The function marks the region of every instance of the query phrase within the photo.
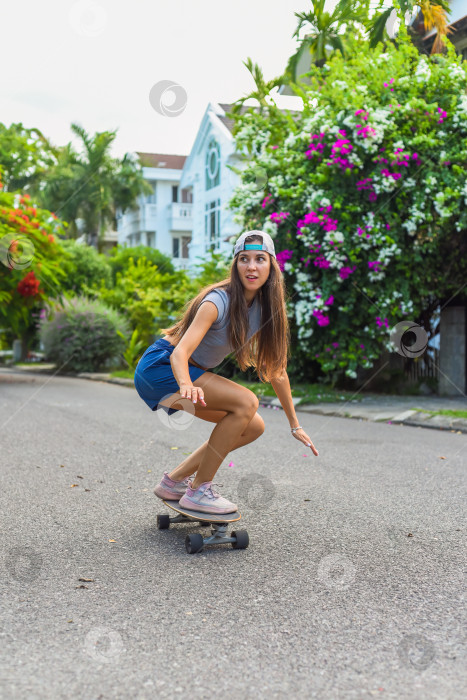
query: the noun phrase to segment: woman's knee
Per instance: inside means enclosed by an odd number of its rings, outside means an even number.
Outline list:
[[[245,410],[249,412],[253,418],[256,414],[259,407],[259,400],[257,396],[251,391],[247,390],[248,392],[245,397]]]
[[[253,434],[255,438],[256,438],[263,434],[265,429],[265,424],[263,419],[257,412],[255,414],[249,424],[248,424],[246,432],[249,434]]]

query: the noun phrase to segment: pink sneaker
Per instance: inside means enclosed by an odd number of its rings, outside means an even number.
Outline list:
[[[154,491],[155,495],[162,499],[169,500],[174,500],[178,501],[185,492],[187,487],[192,484],[192,477],[187,477],[181,481],[175,481],[168,476],[168,472],[166,470],[161,481],[155,488]]]
[[[197,489],[192,489],[190,484],[187,486],[185,494],[179,499],[179,505],[185,508],[206,513],[222,514],[236,512],[238,506],[224,498],[216,491],[212,489],[212,481],[202,483]],[[219,487],[223,484],[217,484]]]

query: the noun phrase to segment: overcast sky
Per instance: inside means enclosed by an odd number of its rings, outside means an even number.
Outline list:
[[[310,0],[136,0],[25,0],[15,4],[11,0],[2,6],[2,53],[5,65],[0,79],[2,100],[0,119],[6,126],[19,121],[27,127],[37,127],[56,145],[77,142],[70,129],[71,122],[77,122],[89,132],[119,129],[111,154],[120,158],[128,151],[189,154],[203,114],[209,101],[231,102],[255,88],[251,76],[242,62],[250,57],[262,67],[266,80],[283,73],[288,58],[296,49],[296,40],[291,38],[297,23],[294,13],[311,9]],[[176,95],[169,91],[160,97],[160,81],[170,81],[181,86],[173,108],[179,115],[167,116],[156,111],[151,102],[163,112],[173,104]],[[336,0],[327,0],[331,9]]]

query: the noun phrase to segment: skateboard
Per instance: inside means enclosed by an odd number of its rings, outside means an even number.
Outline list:
[[[167,514],[157,514],[157,525],[158,529],[168,529],[171,523],[188,522],[198,521],[203,526],[207,526],[211,525],[211,536],[205,537],[199,533],[187,535],[185,541],[185,546],[188,553],[194,553],[201,552],[206,545],[222,543],[231,543],[234,549],[245,549],[249,543],[249,538],[246,530],[233,531],[228,536],[227,531],[229,523],[235,522],[241,520],[241,514],[237,511],[231,513],[221,514],[208,513],[187,509],[180,505],[177,500],[166,500],[162,499],[164,504],[179,514],[175,517],[171,517]]]

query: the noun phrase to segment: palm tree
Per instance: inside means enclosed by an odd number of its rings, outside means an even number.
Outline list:
[[[444,51],[444,44],[442,40],[442,36],[447,36],[448,33],[452,33],[452,29],[448,25],[447,15],[450,11],[449,2],[423,0],[419,4],[423,17],[425,30],[429,32],[432,28],[436,29],[436,36],[430,53],[440,53]]]
[[[323,65],[334,51],[340,51],[342,55],[346,56],[345,41],[345,34],[350,31],[357,34],[367,32],[371,48],[380,42],[394,39],[387,32],[388,20],[395,10],[403,23],[407,13],[412,13],[416,7],[422,12],[425,32],[433,28],[438,31],[431,53],[442,51],[444,46],[441,37],[453,31],[448,27],[449,0],[388,0],[388,4],[383,0],[377,0],[377,10],[370,16],[371,5],[376,4],[371,0],[340,0],[331,13],[325,11],[325,0],[311,0],[312,11],[295,14],[299,21],[293,36],[298,38],[302,28],[306,32],[297,51],[289,60],[284,77],[295,82],[298,77],[299,68],[308,52],[311,62],[319,66]]]
[[[340,51],[345,57],[345,46],[343,40],[342,28],[346,25],[362,24],[368,15],[368,8],[369,0],[340,0],[331,13],[324,10],[326,0],[310,0],[313,8],[310,12],[294,13],[299,21],[293,36],[298,38],[302,29],[306,27],[306,33],[297,51],[289,60],[285,74],[295,81],[297,77],[297,68],[303,56],[308,52],[312,62],[319,66],[324,64],[329,56],[334,51]]]
[[[249,56],[243,63],[252,75],[256,89],[247,95],[238,99],[234,104],[232,111],[232,115],[237,115],[242,113],[246,110],[243,106],[246,101],[250,99],[254,99],[258,102],[260,113],[267,112],[276,107],[266,99],[274,88],[279,87],[283,82],[281,77],[276,77],[269,81],[264,80],[264,75],[259,65],[254,63]]]
[[[76,153],[71,144],[60,149],[57,165],[48,173],[45,187],[40,191],[40,197],[43,204],[70,224],[70,235],[75,238],[78,234],[77,219],[83,220],[87,243],[100,249],[105,232],[109,227],[115,227],[116,208],[126,209],[132,206],[139,194],[148,194],[153,191],[151,187],[144,179],[138,164],[126,153],[122,161],[111,157],[109,150],[116,136],[116,131],[97,132],[92,138],[80,125],[73,123],[70,130],[81,139],[84,147],[82,156]]]
[[[436,37],[430,53],[438,53],[444,51],[444,44],[441,37],[453,32],[448,25],[447,13],[450,14],[449,0],[392,0],[389,6],[382,7],[383,2],[379,3],[378,11],[367,21],[366,25],[369,31],[370,46],[373,47],[378,43],[388,38],[386,30],[387,22],[390,16],[395,9],[402,22],[405,22],[406,13],[413,13],[416,8],[421,11],[423,18],[423,32],[436,28]]]

